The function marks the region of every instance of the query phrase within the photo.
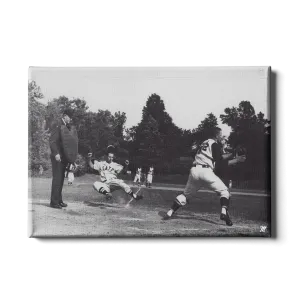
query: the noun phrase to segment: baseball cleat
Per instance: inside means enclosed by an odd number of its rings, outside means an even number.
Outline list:
[[[113,196],[112,195],[111,193],[107,193],[106,195],[106,199],[109,200],[111,200]]]
[[[171,219],[174,213],[172,211],[168,211],[167,214],[166,212],[162,218],[162,220],[167,220]]]
[[[139,195],[135,195],[134,199],[137,201],[141,200],[142,198],[143,200],[143,196]]]
[[[167,215],[166,213],[162,218],[162,220],[166,221],[167,220],[171,219],[172,216]]]
[[[225,221],[227,226],[232,226],[233,224],[229,216],[228,211],[226,211],[226,214],[222,213],[221,212],[220,219],[224,221]]]

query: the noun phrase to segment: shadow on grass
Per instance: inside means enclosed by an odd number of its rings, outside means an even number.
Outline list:
[[[172,216],[171,220],[177,220],[175,219],[184,220],[191,220],[200,221],[216,225],[223,225],[223,224],[212,221],[207,219],[196,217],[197,216],[180,215],[175,214],[175,215]],[[158,214],[160,217],[164,217],[165,216],[165,212],[163,211],[159,211]],[[164,221],[163,219],[162,221]],[[166,219],[165,221],[167,221]]]
[[[53,209],[51,210],[61,211],[65,213],[67,213],[71,215],[82,215],[82,214],[78,212],[73,210],[68,207],[60,209],[52,208],[50,205],[50,203],[34,203],[34,205],[38,206],[42,206],[47,207]]]
[[[90,207],[99,207],[101,209],[111,208],[118,209],[125,209],[123,208],[125,207],[114,204],[102,202],[97,203],[89,201],[84,201],[84,205],[85,204]]]

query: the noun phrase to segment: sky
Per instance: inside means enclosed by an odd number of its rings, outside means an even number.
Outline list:
[[[48,100],[64,95],[70,99],[80,98],[85,100],[91,111],[108,110],[113,113],[117,111],[125,112],[127,116],[126,127],[131,127],[141,121],[142,109],[150,95],[154,93],[160,95],[165,104],[166,109],[176,125],[184,129],[194,129],[211,111],[217,118],[224,135],[229,135],[231,129],[226,125],[222,124],[219,118],[226,107],[237,106],[243,100],[250,101],[256,112],[262,112],[269,118],[268,93],[268,67],[229,67],[211,68],[207,67],[199,68],[61,68],[31,67],[29,71],[29,80],[35,80],[45,97],[40,101],[46,104]]]

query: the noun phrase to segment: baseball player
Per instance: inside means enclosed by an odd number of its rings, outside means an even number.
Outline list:
[[[148,172],[147,175],[147,179],[146,184],[148,188],[151,188],[152,183],[153,179],[154,167],[152,167],[154,166],[150,167]]]
[[[125,192],[136,200],[139,200],[143,198],[141,195],[134,194],[130,187],[122,180],[117,178],[118,174],[122,172],[126,173],[128,168],[129,162],[127,159],[125,162],[125,166],[118,164],[113,161],[115,156],[114,152],[113,147],[108,147],[107,160],[99,161],[92,159],[92,153],[88,153],[88,162],[90,167],[95,170],[99,172],[100,177],[99,181],[96,181],[93,185],[94,189],[101,194],[105,195],[108,200],[112,199],[111,188],[113,187],[116,189],[123,189]]]
[[[40,165],[39,170],[39,175],[42,176],[43,174],[43,172],[44,170],[42,165]]]
[[[179,208],[186,205],[193,195],[203,186],[205,186],[216,192],[220,196],[221,212],[220,219],[225,221],[227,226],[232,226],[233,224],[230,218],[228,211],[230,199],[230,194],[227,187],[219,177],[214,172],[216,166],[225,163],[230,165],[245,161],[245,156],[231,160],[234,154],[228,153],[224,154],[220,144],[222,137],[222,132],[220,128],[212,128],[209,134],[210,138],[206,140],[200,145],[194,144],[192,147],[193,150],[197,150],[194,162],[189,175],[188,181],[184,190],[181,194],[177,196],[172,206],[163,219],[165,220],[170,219]]]
[[[68,179],[68,185],[72,185],[74,180],[74,172],[75,172],[77,167],[79,166],[75,164],[69,164],[67,167],[66,176]]]
[[[139,187],[141,183],[141,180],[142,168],[138,168],[136,172],[135,178],[134,179],[134,183],[138,183]]]
[[[146,185],[146,173],[142,171],[141,176],[141,185],[145,187]]]

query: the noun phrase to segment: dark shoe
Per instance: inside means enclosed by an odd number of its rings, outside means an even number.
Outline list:
[[[138,195],[137,195],[133,198],[137,201],[138,201],[144,198],[142,197],[144,196]]]
[[[62,207],[67,207],[67,204],[62,202],[61,202],[58,204]]]
[[[232,226],[233,224],[229,216],[228,211],[226,211],[226,214],[221,213],[220,218],[221,220],[225,221],[227,226]]]
[[[107,200],[111,200],[113,196],[112,197],[112,193],[108,193],[105,195]]]
[[[50,207],[57,209],[62,209],[62,206],[58,204],[54,204],[50,203]]]
[[[163,221],[170,220],[171,219],[173,215],[170,217],[166,212],[162,219]]]

